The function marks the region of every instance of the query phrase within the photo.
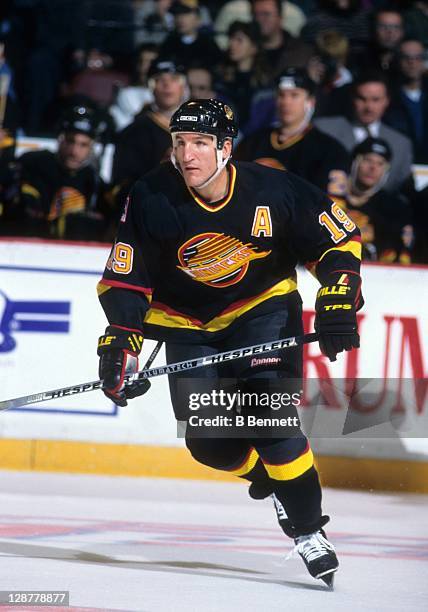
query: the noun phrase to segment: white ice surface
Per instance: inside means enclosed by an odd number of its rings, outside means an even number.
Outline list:
[[[341,565],[332,592],[308,575],[300,558],[283,561],[292,544],[278,528],[270,500],[256,502],[249,498],[244,485],[179,480],[86,476],[56,474],[0,472],[0,590],[70,590],[70,610],[78,609],[192,612],[266,612],[423,611],[428,609],[428,496],[366,493],[325,489],[324,494],[324,511],[333,517],[327,529],[329,537],[336,546]]]

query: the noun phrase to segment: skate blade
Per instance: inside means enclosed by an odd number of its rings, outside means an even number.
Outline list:
[[[334,588],[334,579],[335,573],[334,571],[319,577],[329,588],[331,590],[335,589]]]

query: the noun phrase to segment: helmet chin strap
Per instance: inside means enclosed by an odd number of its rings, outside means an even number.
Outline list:
[[[372,187],[365,190],[360,189],[357,184],[357,178],[358,174],[359,166],[363,158],[363,155],[357,155],[353,162],[352,161],[350,176],[350,181],[353,191],[356,196],[362,196],[371,197],[379,191],[380,191],[385,184],[389,176],[390,170],[390,164],[388,163],[386,167],[383,175],[376,184]]]
[[[212,136],[214,137],[216,156],[216,169],[212,175],[202,183],[195,186],[195,189],[202,189],[209,185],[212,181],[216,179],[227,164],[231,156],[230,155],[223,159],[222,154],[222,147],[220,150],[217,146],[217,136]],[[175,134],[172,135],[173,145],[173,149],[170,156],[171,161],[176,169],[183,175],[181,168],[177,160],[174,152],[175,140]]]
[[[204,188],[217,178],[225,166],[230,158],[230,155],[223,159],[222,155],[222,151],[216,148],[216,152],[217,168],[213,174],[205,181],[201,184],[194,187],[197,189],[201,189]]]
[[[303,119],[301,123],[293,130],[286,133],[286,137],[289,138],[293,137],[298,134],[304,131],[311,121],[315,109],[314,105],[307,101],[306,100],[305,106],[305,110]]]

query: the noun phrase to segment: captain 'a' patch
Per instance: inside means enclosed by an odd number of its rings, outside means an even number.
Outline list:
[[[272,237],[272,224],[270,210],[269,206],[257,206],[255,211],[253,223],[251,233],[252,236],[258,238],[262,235],[265,237]]]

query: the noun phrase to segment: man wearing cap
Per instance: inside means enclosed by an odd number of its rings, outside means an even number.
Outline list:
[[[376,71],[371,71],[360,75],[351,85],[351,108],[348,116],[321,117],[314,119],[315,126],[323,132],[334,138],[350,152],[360,143],[368,137],[381,138],[387,142],[391,150],[391,169],[384,187],[388,192],[411,189],[413,180],[411,167],[413,158],[413,154],[411,141],[398,131],[384,124],[383,117],[389,105],[389,87],[388,82],[384,75]],[[343,115],[348,114],[348,109],[344,108]]]
[[[169,122],[172,115],[184,99],[186,92],[186,78],[182,67],[171,61],[158,59],[153,62],[148,73],[148,84],[153,93],[154,99],[153,103],[144,107],[136,119],[118,135],[113,163],[112,176],[113,184],[126,192],[133,182],[146,172],[156,167],[159,162],[169,156],[171,141],[169,130]]]
[[[174,31],[170,33],[160,47],[159,56],[164,57],[173,58],[183,66],[187,67],[196,59],[211,67],[215,67],[222,59],[222,54],[214,40],[209,34],[199,31],[200,25],[200,10],[198,0],[178,0],[172,5],[171,10],[175,18],[175,27]]]
[[[248,136],[239,144],[236,154],[237,159],[253,161],[292,172],[311,182],[334,198],[341,198],[346,190],[347,174],[349,170],[349,156],[345,149],[333,138],[323,133],[312,125],[311,121],[315,108],[315,85],[303,68],[289,68],[279,76],[276,98],[276,105],[278,121],[275,128],[264,128]]]
[[[172,161],[162,164],[136,182],[131,190],[120,221],[117,236],[98,287],[100,301],[109,323],[104,335],[99,339],[100,375],[105,395],[119,406],[147,391],[147,379],[124,384],[124,376],[136,372],[144,337],[166,341],[166,362],[170,364],[229,351],[246,346],[303,334],[302,301],[297,290],[296,267],[298,261],[309,266],[322,285],[317,295],[315,324],[322,353],[333,362],[337,354],[359,346],[356,312],[362,305],[359,270],[360,251],[359,230],[346,214],[319,189],[293,174],[251,163],[231,161],[233,139],[238,135],[232,108],[217,99],[192,99],[182,105],[171,118]],[[309,442],[298,428],[236,430],[218,429],[207,423],[199,430],[191,415],[224,415],[225,404],[214,402],[192,407],[194,396],[234,393],[241,390],[255,398],[283,389],[300,391],[303,361],[301,344],[285,350],[273,350],[267,359],[246,357],[233,361],[212,362],[211,366],[189,370],[171,367],[169,378],[171,399],[175,415],[184,430],[187,448],[198,462],[251,481],[250,496],[258,500],[273,494],[279,522],[284,533],[295,540],[296,548],[312,576],[331,584],[339,563],[323,528],[330,518],[322,513],[320,485]],[[256,403],[249,408],[257,414],[273,415],[270,406]],[[234,416],[242,405],[235,402],[225,414]]]
[[[105,198],[106,188],[100,176],[93,150],[95,141],[100,134],[102,126],[94,110],[88,107],[76,106],[65,113],[61,120],[58,141],[58,149],[56,153],[45,150],[26,153],[19,158],[20,174],[20,194],[19,205],[16,212],[21,232],[33,236],[88,240],[101,240],[105,238],[109,211]]]
[[[396,194],[389,194],[383,188],[388,178],[392,156],[390,147],[385,140],[370,137],[355,147],[352,153],[352,167],[345,209],[348,215],[360,228],[363,250],[363,258],[374,261],[404,263],[410,263],[413,241],[412,211],[405,199]]]

